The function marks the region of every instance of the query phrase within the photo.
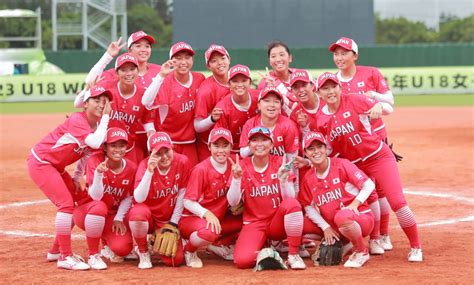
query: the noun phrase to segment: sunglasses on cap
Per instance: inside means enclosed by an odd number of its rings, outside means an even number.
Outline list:
[[[253,134],[260,133],[264,134],[265,135],[270,135],[272,134],[270,130],[269,129],[265,127],[259,126],[260,127],[255,127],[250,130],[249,132],[249,136]]]

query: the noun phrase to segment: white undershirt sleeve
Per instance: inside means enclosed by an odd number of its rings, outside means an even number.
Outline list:
[[[177,225],[179,222],[181,218],[184,207],[184,203],[183,201],[186,188],[183,188],[179,189],[177,200],[172,215],[169,221]]]
[[[94,82],[102,73],[106,67],[113,59],[111,55],[106,52],[104,54],[99,60],[93,67],[90,71],[86,77],[85,82],[87,84]]]
[[[237,179],[236,180],[233,176],[231,182],[231,184],[229,190],[227,194],[227,198],[229,205],[233,207],[234,206],[238,205],[242,197],[241,186],[241,178]]]
[[[94,149],[99,149],[99,148],[102,144],[104,142],[109,121],[109,116],[110,115],[106,114],[102,116],[100,123],[94,133],[90,134],[86,137],[85,142],[88,146]]]
[[[377,100],[379,102],[384,102],[389,104],[393,106],[394,104],[394,98],[392,93],[391,90],[388,90],[388,91],[382,94],[374,91],[372,91],[374,95],[373,98]]]
[[[87,154],[81,158],[77,163],[73,172],[72,179],[74,181],[78,181],[84,176],[85,168],[87,161],[87,160],[90,156],[90,154]]]
[[[121,202],[119,206],[116,214],[114,218],[114,221],[118,221],[123,222],[123,220],[126,214],[130,208],[132,204],[132,201],[133,197],[131,196],[129,196],[124,199]]]
[[[148,195],[152,178],[153,173],[146,170],[144,175],[138,186],[134,189],[134,198],[137,203],[143,203],[146,199]]]
[[[155,123],[144,123],[146,124],[142,124],[146,132],[152,131],[156,131],[154,124]]]
[[[88,188],[88,193],[91,198],[95,201],[99,201],[102,199],[103,195],[104,188],[103,181],[103,174],[98,172],[97,169],[94,172],[94,176],[92,185]]]
[[[295,191],[294,184],[293,182],[289,182],[288,179],[282,179],[284,180],[280,180],[280,185],[282,197],[283,200],[287,198],[295,198]]]
[[[213,127],[213,126],[215,123],[211,121],[211,116],[209,115],[208,117],[204,119],[200,118],[195,118],[194,121],[194,127],[196,132],[201,133],[206,131]]]
[[[157,74],[152,80],[152,82],[148,87],[144,93],[142,97],[142,104],[149,110],[153,108],[153,104],[164,79],[160,74]]]
[[[195,201],[187,199],[183,199],[183,204],[185,209],[186,209],[195,215],[201,217],[199,218],[203,218],[205,214],[208,210],[200,205],[197,201]]]
[[[355,199],[357,199],[360,203],[364,203],[370,195],[374,190],[375,189],[375,185],[373,181],[371,179],[367,179],[362,185],[362,188],[358,194]]]
[[[83,88],[76,96],[74,102],[74,107],[77,108],[82,108],[84,105],[84,98],[86,92],[88,92],[84,89]]]
[[[378,102],[382,104],[383,111],[382,112],[383,115],[388,115],[392,113],[394,111],[393,106],[388,103],[382,102]]]
[[[324,220],[324,219],[316,209],[313,205],[307,205],[309,206],[305,206],[305,208],[306,216],[315,224],[324,231],[331,226]]]

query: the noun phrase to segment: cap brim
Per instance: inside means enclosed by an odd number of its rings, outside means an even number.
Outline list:
[[[86,99],[88,99],[101,96],[104,95],[106,95],[108,97],[109,101],[113,101],[113,97],[112,93],[108,90],[107,90],[103,92],[95,95],[92,95],[88,98]]]
[[[339,84],[339,82],[331,78],[327,78],[325,79],[320,83],[318,83],[318,87],[317,88],[318,90],[323,86],[327,83],[325,82],[331,81],[337,84],[338,86]]]
[[[258,98],[258,101],[260,101],[264,98],[271,94],[273,94],[280,98],[280,101],[283,101],[283,99],[282,95],[274,91],[269,91],[271,92],[268,92],[264,94],[262,94],[262,96]]]
[[[229,81],[233,78],[238,75],[242,75],[250,79],[252,79],[249,75],[239,71],[240,72],[238,72],[234,74],[230,77],[229,76]]]
[[[131,63],[138,67],[138,65],[136,64],[137,63],[130,60],[125,60],[127,61],[122,62],[120,65],[115,68],[115,70],[117,70],[122,66],[127,63]]]
[[[265,134],[261,132],[257,132],[252,134],[248,137],[248,139],[250,143],[250,139],[257,135],[261,135],[268,138],[269,139],[273,142],[273,140],[272,138],[269,134]]]
[[[129,48],[135,43],[140,40],[142,39],[146,39],[150,44],[151,45],[153,45],[155,43],[155,39],[151,36],[150,35],[146,35],[146,36],[141,37],[138,39],[130,43],[131,44],[127,47]]]
[[[189,49],[184,48],[186,49],[182,49],[178,51],[176,51],[176,52],[172,54],[170,58],[174,57],[177,53],[185,51],[189,52],[193,57],[195,54],[195,53],[193,50]]]
[[[168,143],[161,143],[156,145],[152,148],[152,152],[154,150],[159,151],[161,148],[166,147],[164,148],[172,149],[172,145]]]
[[[214,143],[221,138],[225,139],[228,142],[232,144],[233,143],[232,140],[228,140],[230,139],[223,135],[217,135],[219,136],[215,137],[208,142],[210,143]]]
[[[290,86],[293,86],[296,82],[301,81],[307,83],[311,82],[312,81],[306,78],[299,78],[295,80],[290,83]]]
[[[304,148],[305,149],[309,147],[314,141],[318,141],[325,145],[326,145],[326,141],[325,143],[324,140],[314,137],[315,138],[313,138],[308,142],[310,143],[305,143]]]
[[[109,140],[104,141],[107,143],[112,143],[123,140],[124,141],[128,143],[128,140],[122,137],[116,137]]]

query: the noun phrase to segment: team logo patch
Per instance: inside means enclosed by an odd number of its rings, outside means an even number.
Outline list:
[[[283,137],[282,136],[278,136],[277,139],[278,142],[283,142]]]
[[[349,111],[344,113],[343,114],[343,118],[347,118],[351,116],[350,112]]]
[[[334,178],[333,180],[333,184],[337,184],[340,183],[340,179],[338,178]]]
[[[365,82],[361,81],[363,82],[358,82],[357,85],[359,87],[364,87],[365,86]]]
[[[133,111],[139,111],[140,107],[139,106],[135,106],[135,104],[132,108]]]
[[[122,179],[122,184],[125,185],[129,185],[129,180],[128,179],[124,179],[123,181]]]
[[[276,179],[277,177],[277,173],[273,173],[272,175],[271,173],[271,179]]]

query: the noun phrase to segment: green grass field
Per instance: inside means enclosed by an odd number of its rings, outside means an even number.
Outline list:
[[[474,106],[474,94],[464,95],[415,95],[411,96],[407,95],[400,96],[396,96],[395,100],[396,102],[396,107],[405,106]],[[80,110],[73,107],[73,102],[23,102],[21,103],[0,103],[0,114],[13,114],[36,113],[53,113],[64,112],[68,113]]]

